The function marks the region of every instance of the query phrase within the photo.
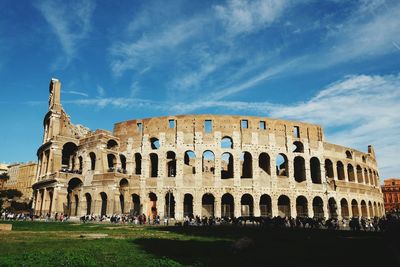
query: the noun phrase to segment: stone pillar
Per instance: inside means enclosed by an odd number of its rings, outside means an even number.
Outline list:
[[[261,214],[260,208],[260,204],[259,202],[260,196],[256,195],[253,198],[253,210],[254,216],[259,217]]]
[[[296,218],[297,216],[296,201],[295,197],[293,202],[293,199],[290,198],[290,213],[291,217]]]
[[[184,209],[183,205],[184,197],[180,192],[176,192],[175,199],[175,219],[178,220],[183,220]]]
[[[278,204],[278,199],[274,196],[271,194],[271,207],[272,217],[275,217],[279,215]]]
[[[238,195],[234,195],[234,215],[236,218],[241,216],[241,199],[240,195],[236,194]]]
[[[214,205],[214,217],[216,217],[220,218],[221,216],[221,197],[217,196],[215,196]]]
[[[307,206],[308,210],[308,216],[311,218],[315,217],[314,216],[313,203],[313,199],[308,199],[307,203],[308,207]]]

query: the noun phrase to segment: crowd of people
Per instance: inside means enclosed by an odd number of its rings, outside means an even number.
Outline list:
[[[341,230],[364,231],[384,231],[389,227],[395,226],[400,228],[400,216],[389,214],[382,217],[367,218],[361,217],[344,218],[340,220],[336,218],[330,218],[326,220],[324,218],[296,217],[264,217],[244,216],[236,218],[225,217],[219,218],[211,216],[186,216],[182,223],[166,217],[162,219],[158,215],[150,216],[146,216],[145,214],[137,215],[118,214],[97,216],[92,214],[79,217],[81,223],[95,222],[121,224],[148,225],[164,225],[201,226],[227,225],[244,226],[250,225],[262,227],[283,228],[293,228]],[[17,221],[36,220],[40,220],[48,222],[54,221],[63,222],[70,220],[70,217],[62,213],[60,214],[57,213],[52,216],[48,213],[40,217],[36,217],[31,214],[19,214],[3,211],[1,214],[1,220]]]

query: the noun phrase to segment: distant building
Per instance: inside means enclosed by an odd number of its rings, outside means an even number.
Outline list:
[[[396,210],[400,210],[400,178],[390,178],[392,179],[388,179],[384,180],[384,185],[382,186],[382,190],[384,198],[384,203],[385,211],[387,212]]]
[[[0,174],[7,173],[8,173],[8,164],[2,163],[0,163]],[[1,179],[0,180],[0,189],[3,189],[3,185],[4,187],[5,180]]]
[[[34,183],[37,169],[37,162],[28,162],[26,163],[18,163],[12,164],[8,166],[8,173],[10,178],[4,183],[4,189],[15,189],[19,191],[23,194],[21,199],[27,202],[31,201],[32,195],[32,184]]]

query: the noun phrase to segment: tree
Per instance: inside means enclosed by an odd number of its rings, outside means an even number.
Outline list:
[[[6,181],[7,180],[10,178],[8,174],[9,173],[3,172],[5,173],[0,174],[0,180]]]

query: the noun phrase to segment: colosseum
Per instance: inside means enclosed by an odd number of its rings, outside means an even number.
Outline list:
[[[326,142],[322,127],[314,124],[261,117],[210,115],[184,115],[137,119],[116,123],[113,132],[102,130],[91,131],[83,126],[72,124],[60,101],[61,84],[56,78],[50,81],[49,109],[43,120],[44,132],[43,142],[37,152],[39,162],[36,180],[33,186],[34,194],[34,210],[37,215],[61,213],[71,216],[125,214],[143,214],[150,216],[170,217],[179,220],[192,215],[221,217],[258,216],[297,216],[345,218],[355,216],[372,217],[384,214],[383,201],[374,149],[368,145],[368,153]]]

